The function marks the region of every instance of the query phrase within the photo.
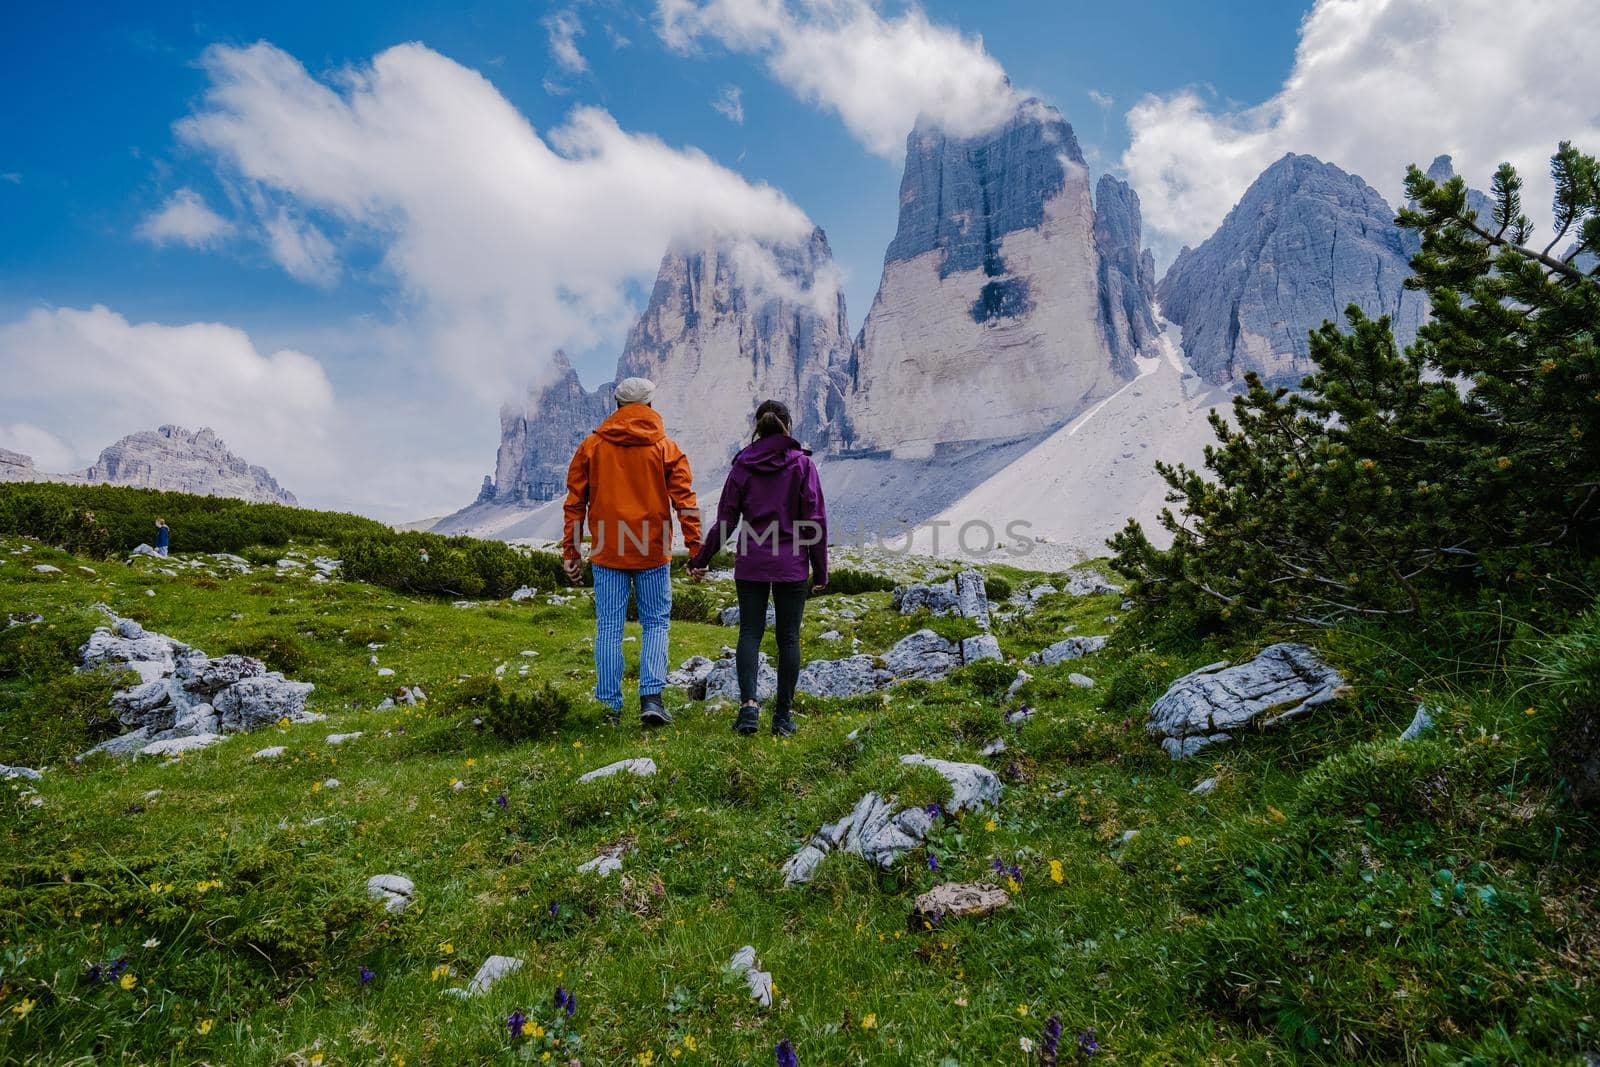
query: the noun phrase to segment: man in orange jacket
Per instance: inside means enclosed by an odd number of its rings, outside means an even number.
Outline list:
[[[596,616],[596,698],[610,709],[608,719],[619,721],[622,707],[622,637],[630,589],[637,604],[642,633],[639,684],[641,721],[648,727],[672,722],[661,695],[666,682],[671,601],[670,562],[673,539],[671,515],[675,510],[686,546],[691,556],[701,544],[699,514],[689,462],[679,446],[666,435],[660,415],[651,406],[654,383],[632,376],[615,386],[616,411],[580,444],[569,466],[564,513],[563,557],[566,574],[574,583],[582,579],[580,547],[586,522],[591,538],[590,562],[594,577]]]

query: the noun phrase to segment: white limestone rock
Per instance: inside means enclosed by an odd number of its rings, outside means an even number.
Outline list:
[[[412,902],[415,894],[415,886],[411,879],[404,876],[393,874],[381,874],[370,877],[365,885],[370,898],[382,902],[386,910],[392,913],[404,912]]]
[[[652,758],[641,757],[621,760],[585,773],[576,780],[582,784],[624,773],[640,777],[649,777],[656,773],[657,767]]]
[[[1253,659],[1230,667],[1225,661],[1208,665],[1177,679],[1165,694],[1152,705],[1146,727],[1174,760],[1186,758],[1207,746],[1230,739],[1237,730],[1250,726],[1270,727],[1303,716],[1315,708],[1346,695],[1349,691],[1342,674],[1321,660],[1310,646],[1285,642],[1267,647]]]

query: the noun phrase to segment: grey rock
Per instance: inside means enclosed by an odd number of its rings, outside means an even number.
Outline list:
[[[0,780],[22,779],[29,780],[38,780],[42,778],[42,773],[38,770],[25,767],[0,765]]]
[[[1466,191],[1466,206],[1468,210],[1476,213],[1478,222],[1486,227],[1491,227],[1494,214],[1494,203],[1490,196],[1475,188],[1469,186]],[[1426,176],[1437,183],[1442,184],[1457,176],[1453,166],[1453,158],[1447,154],[1437,155],[1425,172]]]
[[[256,751],[252,756],[253,759],[275,759],[280,758],[286,753],[286,746],[270,746]]]
[[[845,818],[824,826],[785,862],[782,871],[786,886],[810,881],[820,863],[830,852],[839,851],[857,855],[886,870],[904,853],[922,845],[932,827],[933,817],[921,807],[896,810],[892,802],[872,791],[864,795]],[[990,770],[974,764],[956,763],[913,754],[902,757],[902,763],[926,765],[938,772],[951,785],[952,797],[945,810],[953,812],[997,802],[1003,789],[998,779]]]
[[[957,574],[955,581],[958,614],[963,617],[974,620],[982,629],[987,630],[990,624],[990,615],[983,575],[975,570],[968,570]]]
[[[264,468],[251,465],[230,452],[209,427],[193,432],[168,424],[153,431],[143,431],[130,435],[103,449],[95,463],[75,477],[84,481],[204,495],[233,497],[254,502],[297,506],[295,495],[282,488]]]
[[[386,910],[393,913],[403,912],[411,903],[415,894],[415,885],[410,879],[400,875],[390,874],[381,874],[370,877],[366,884],[368,896],[383,903]]]
[[[38,564],[32,568],[36,573],[47,574],[57,574],[62,573],[59,568],[49,564]]]
[[[979,755],[986,757],[990,757],[1004,753],[1008,747],[1006,741],[1002,738],[996,738],[982,746],[979,750]]]
[[[898,679],[941,679],[961,664],[961,650],[959,646],[928,629],[923,629],[904,638],[895,644],[884,657],[887,667]]]
[[[582,864],[577,869],[578,873],[593,873],[602,878],[607,878],[613,873],[621,869],[621,860],[619,856],[611,855],[601,855]]]
[[[641,777],[653,776],[657,770],[655,762],[650,757],[641,757],[621,760],[585,773],[576,780],[581,784],[623,773]]]
[[[1268,727],[1303,716],[1316,707],[1341,697],[1348,691],[1340,673],[1318,658],[1313,648],[1297,643],[1280,643],[1268,647],[1252,660],[1230,667],[1224,662],[1207,665],[1176,680],[1165,694],[1152,705],[1146,727],[1173,759],[1183,759],[1210,745],[1229,740],[1233,732],[1250,725]]]
[[[1101,594],[1120,593],[1122,589],[1094,572],[1070,575],[1063,589],[1067,595],[1077,597]]]
[[[982,660],[1002,661],[1003,657],[997,639],[993,634],[985,634],[963,639],[960,646],[962,662],[968,664]]]
[[[1011,898],[1005,890],[986,884],[962,883],[943,883],[915,897],[912,917],[933,924],[952,918],[982,918],[1009,906]]]
[[[145,756],[174,756],[187,752],[201,750],[223,742],[227,739],[225,735],[210,733],[200,733],[153,741],[139,750],[139,754]]]
[[[494,984],[501,979],[520,970],[524,965],[524,961],[515,957],[500,955],[490,955],[478,968],[465,991],[468,996],[479,996],[487,993]]]
[[[509,599],[514,602],[520,602],[532,599],[537,595],[537,589],[526,586],[522,586],[513,592]]]
[[[773,996],[773,982],[771,974],[760,969],[754,946],[747,945],[740,948],[729,961],[725,969],[744,978],[752,998],[765,1007],[771,1007]]]
[[[833,642],[842,640],[843,636],[839,630],[830,630],[820,634],[818,639],[820,640]]]
[[[1399,741],[1406,742],[1413,741],[1432,728],[1434,724],[1432,717],[1425,706],[1418,704],[1412,721],[1399,737]]]
[[[1029,655],[1026,659],[1027,663],[1040,666],[1051,666],[1077,659],[1100,650],[1105,646],[1107,639],[1104,635],[1070,637]]]
[[[667,679],[668,684],[674,686],[690,686],[704,681],[717,663],[707,657],[697,655],[685,660],[678,669],[669,672]]]
[[[360,730],[355,732],[331,734],[325,738],[325,744],[332,746],[337,746],[359,738],[364,735]]]
[[[381,667],[376,671],[377,677],[393,677],[396,673],[393,668]]]
[[[1397,342],[1408,345],[1428,313],[1423,294],[1404,290],[1412,242],[1395,224],[1395,213],[1380,194],[1360,178],[1310,156],[1289,154],[1271,165],[1257,178],[1215,233],[1197,248],[1182,250],[1157,288],[1163,315],[1183,327],[1183,349],[1195,371],[1211,384],[1241,383],[1247,371],[1257,372],[1268,385],[1295,387],[1313,368],[1307,334],[1327,321],[1343,323],[1345,306],[1355,303],[1371,316],[1390,315]]]
[[[874,691],[894,681],[894,674],[878,666],[873,656],[857,655],[837,660],[814,660],[805,664],[800,671],[796,687],[798,691],[821,697],[846,697]]]
[[[990,611],[981,573],[969,569],[943,582],[910,585],[894,589],[892,601],[894,608],[903,615],[926,609],[936,616],[957,615],[974,620],[982,629],[989,629]]]
[[[901,756],[901,763],[928,766],[944,778],[951,788],[951,798],[944,806],[945,810],[952,813],[972,809],[978,809],[999,804],[1004,788],[998,777],[987,768],[977,765],[927,757],[919,754]]]
[[[1207,795],[1214,791],[1219,783],[1217,777],[1210,777],[1199,782],[1189,791],[1191,795],[1202,796]]]
[[[736,605],[722,608],[718,613],[717,621],[719,625],[732,627],[740,624],[740,608]],[[774,604],[768,603],[766,613],[766,626],[771,627],[776,626],[776,617]]]
[[[1096,684],[1093,679],[1081,673],[1073,672],[1068,675],[1068,679],[1069,683],[1077,687],[1084,688],[1094,688]]]
[[[44,617],[39,613],[8,613],[6,628],[43,623]]]
[[[739,702],[740,696],[735,657],[732,650],[726,650],[702,679],[689,684],[688,693],[693,700],[726,700]],[[759,654],[757,682],[757,698],[763,702],[774,698],[777,688],[777,673],[764,652]]]
[[[1023,686],[1032,680],[1032,675],[1026,671],[1019,669],[1017,675],[1009,686],[1004,698],[1005,700],[1009,700],[1016,696]]]
[[[312,684],[288,680],[273,672],[257,677],[247,677],[217,693],[213,701],[224,729],[248,731],[276,724],[280,719],[287,718],[291,721],[312,721],[306,712],[306,700],[314,688]]]

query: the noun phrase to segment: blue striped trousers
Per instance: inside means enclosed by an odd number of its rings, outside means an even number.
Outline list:
[[[592,565],[596,614],[596,637],[594,651],[596,670],[595,698],[618,712],[623,704],[621,685],[624,671],[622,641],[630,589],[637,604],[642,629],[639,689],[640,696],[659,694],[666,684],[671,603],[670,564],[641,570],[625,570]]]

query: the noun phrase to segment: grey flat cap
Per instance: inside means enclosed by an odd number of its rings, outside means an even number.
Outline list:
[[[647,379],[640,377],[630,377],[619,382],[615,388],[614,394],[615,400],[619,403],[650,403],[655,387],[654,383]]]

